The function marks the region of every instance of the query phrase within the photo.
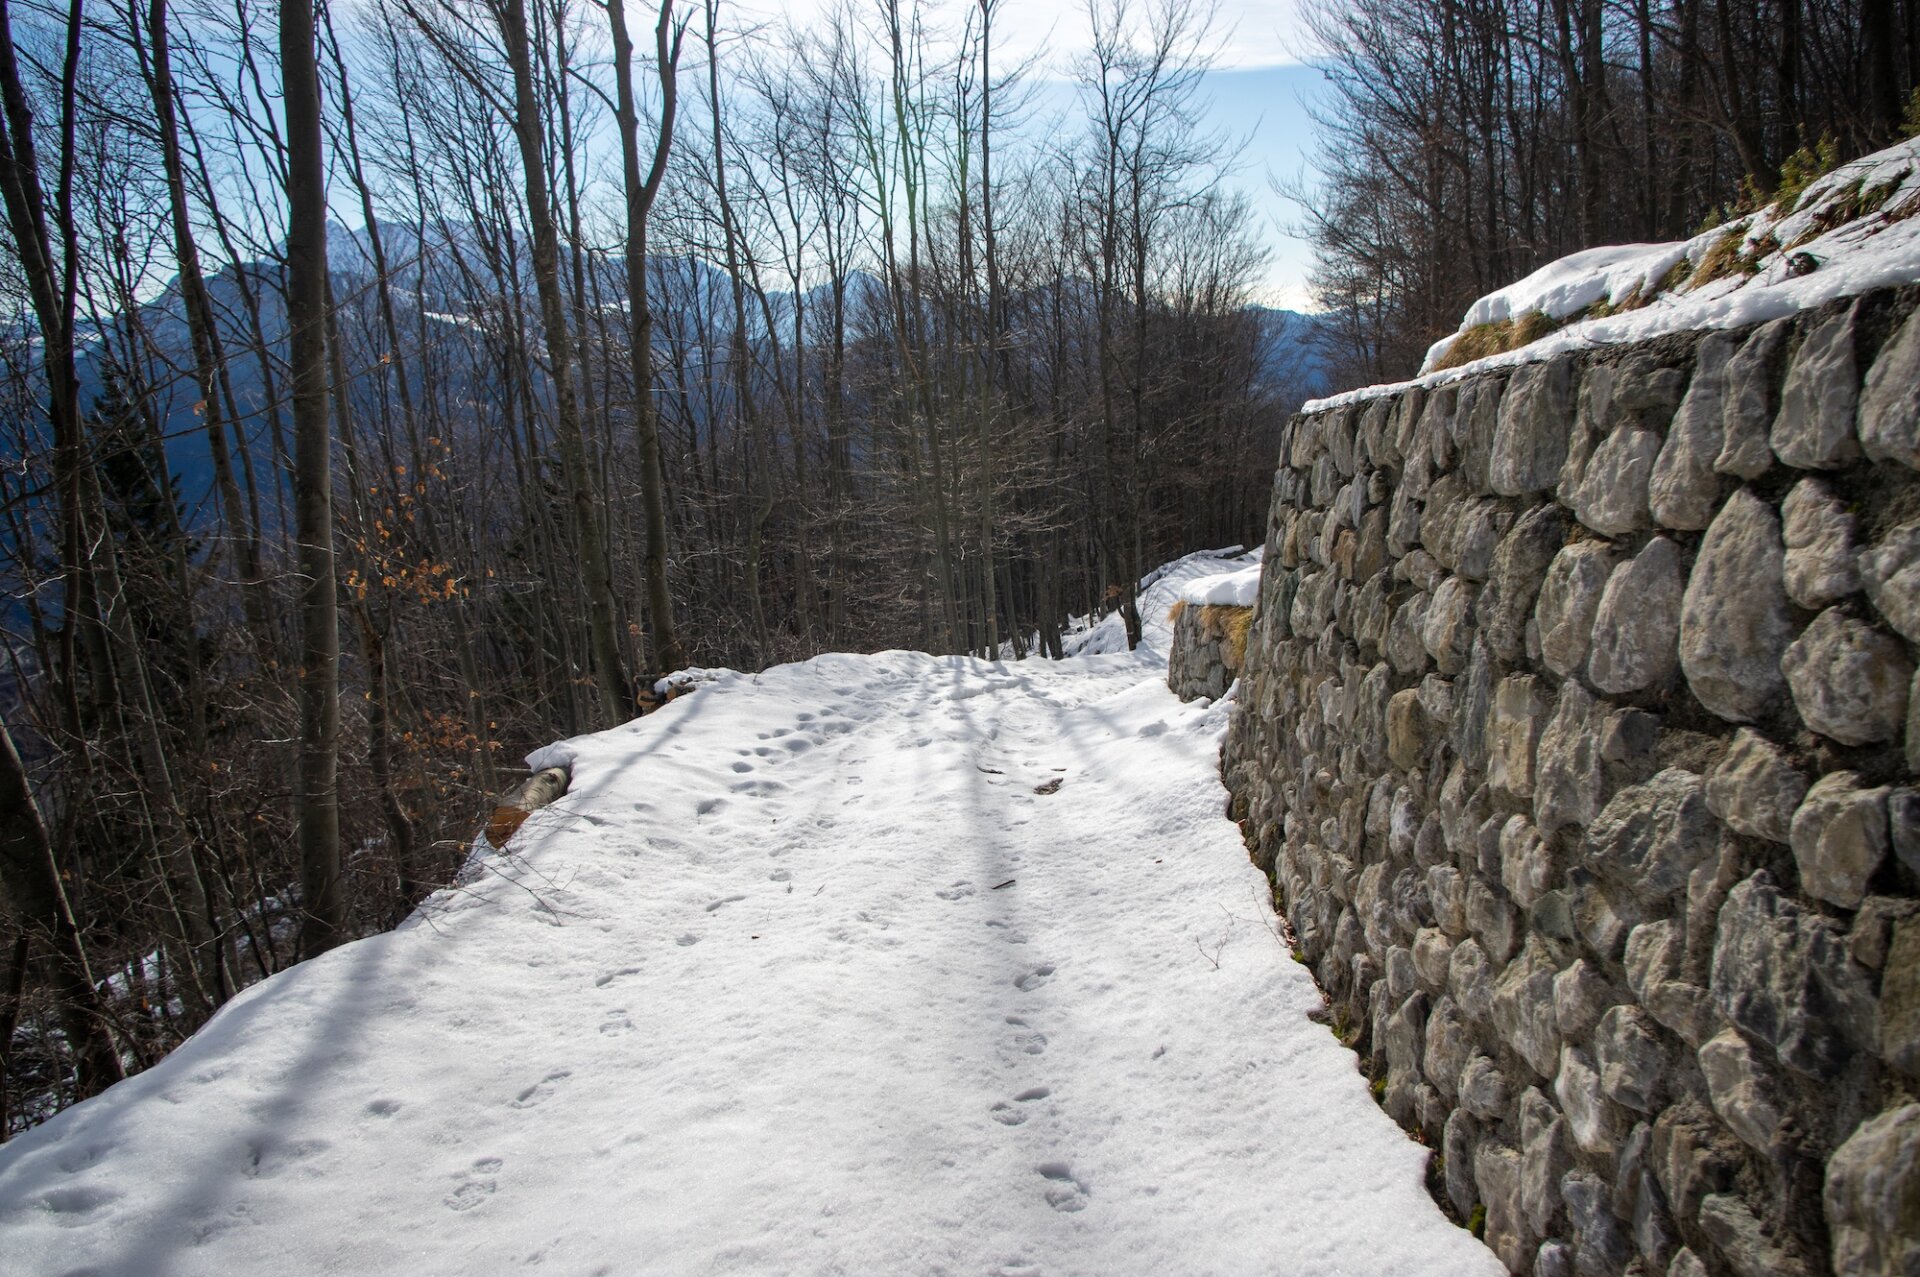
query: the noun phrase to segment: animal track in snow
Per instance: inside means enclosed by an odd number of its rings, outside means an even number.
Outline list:
[[[516,1097],[512,1106],[518,1108],[529,1108],[541,1103],[551,1096],[555,1089],[555,1084],[571,1076],[571,1070],[558,1070],[549,1074],[539,1082],[522,1090]]]
[[[1055,972],[1055,967],[1050,964],[1043,964],[1016,978],[1013,982],[1016,988],[1024,992],[1033,990],[1046,983]]]
[[[1043,1195],[1048,1204],[1058,1211],[1070,1213],[1085,1209],[1091,1192],[1084,1183],[1075,1177],[1069,1165],[1060,1161],[1048,1161],[1037,1165],[1036,1170],[1048,1183]]]

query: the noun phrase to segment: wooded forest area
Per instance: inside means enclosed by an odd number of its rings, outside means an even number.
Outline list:
[[[1258,538],[1276,428],[1300,398],[1281,317],[1249,304],[1262,261],[1246,203],[1221,184],[1232,154],[1195,121],[1213,14],[1191,0],[1099,0],[1075,20],[1091,25],[1070,114],[1037,118],[1032,69],[1001,58],[992,0],[928,14],[905,0],[849,0],[813,26],[750,25],[718,0],[628,10],[622,0],[0,0],[0,186],[6,208],[0,339],[0,570],[6,643],[0,690],[0,888],[8,921],[0,976],[0,1139],[160,1058],[245,985],[343,940],[391,925],[455,875],[485,806],[530,746],[634,717],[660,674],[691,664],[753,669],[834,649],[1058,655],[1066,617],[1132,606],[1143,569],[1186,549]]]
[[[1920,4],[1906,0],[1307,0],[1308,20],[1336,92],[1318,119],[1323,135],[1319,179],[1304,219],[1315,248],[1317,301],[1325,310],[1335,381],[1359,385],[1411,376],[1431,342],[1454,330],[1468,303],[1565,254],[1600,244],[1684,239],[1729,211],[1768,201],[1782,184],[1879,148],[1920,126]]]

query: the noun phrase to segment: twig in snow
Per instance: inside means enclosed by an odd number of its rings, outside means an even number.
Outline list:
[[[992,887],[991,890],[998,890],[1013,885],[1018,879],[1009,879]]]

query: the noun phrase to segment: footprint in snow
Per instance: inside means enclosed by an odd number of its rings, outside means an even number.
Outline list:
[[[1008,1016],[1005,1022],[1018,1030],[1012,1036],[1013,1045],[1022,1053],[1030,1055],[1038,1055],[1044,1053],[1048,1040],[1045,1034],[1031,1028],[1024,1020],[1018,1017]]]
[[[1030,1115],[1029,1111],[1018,1106],[1046,1098],[1050,1095],[1050,1088],[1036,1087],[1025,1090],[1014,1096],[1011,1102],[1005,1101],[996,1102],[988,1111],[995,1121],[1005,1126],[1017,1126],[1027,1121]]]
[[[744,761],[737,761],[731,764],[731,770],[741,774],[750,773],[753,769],[752,764]]]
[[[530,1108],[543,1102],[554,1093],[556,1083],[570,1077],[570,1070],[558,1070],[549,1074],[539,1082],[522,1090],[513,1102],[512,1106],[518,1108]]]
[[[711,814],[724,808],[725,800],[718,798],[709,798],[698,803],[696,807],[697,814],[702,816]]]
[[[953,883],[948,889],[937,891],[933,893],[939,898],[950,901],[957,901],[975,894],[972,886],[965,880],[960,880]]]
[[[443,1201],[448,1208],[457,1212],[463,1212],[479,1206],[497,1190],[497,1182],[492,1176],[503,1164],[501,1159],[489,1157],[476,1160],[470,1169],[455,1177],[462,1181]]]
[[[599,1032],[604,1035],[612,1036],[632,1031],[635,1026],[622,1008],[609,1011],[599,1027]]]
[[[1061,788],[1063,782],[1061,777],[1056,777],[1034,787],[1033,793],[1041,795],[1049,795],[1055,793]]]
[[[631,966],[602,974],[595,979],[595,987],[603,987],[622,977],[637,974],[640,968]]]
[[[1036,1170],[1048,1183],[1042,1195],[1054,1210],[1070,1213],[1082,1210],[1087,1206],[1091,1191],[1083,1182],[1076,1178],[1067,1162],[1049,1161],[1037,1165]]]
[[[742,893],[715,900],[705,906],[705,911],[709,913],[716,912],[728,904],[746,900],[747,896]]]
[[[676,938],[676,944],[680,947],[688,947],[699,944],[701,937],[692,933],[685,933]]]
[[[1055,967],[1049,964],[1039,966],[1015,978],[1014,983],[1015,987],[1024,992],[1033,990],[1045,984],[1055,972]]]

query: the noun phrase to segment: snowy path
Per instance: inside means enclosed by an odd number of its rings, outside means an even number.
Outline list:
[[[1225,711],[1175,702],[1148,657],[1118,655],[1004,665],[890,652],[728,677],[627,728],[577,741],[575,788],[560,806],[537,815],[480,883],[439,900],[419,924],[346,947],[249,991],[163,1065],[0,1149],[0,1268],[10,1274],[384,1273],[477,1275],[530,1267],[566,1274],[1497,1274],[1493,1256],[1440,1216],[1420,1186],[1423,1155],[1375,1107],[1349,1053],[1305,1017],[1315,991],[1278,940],[1212,769]]]

